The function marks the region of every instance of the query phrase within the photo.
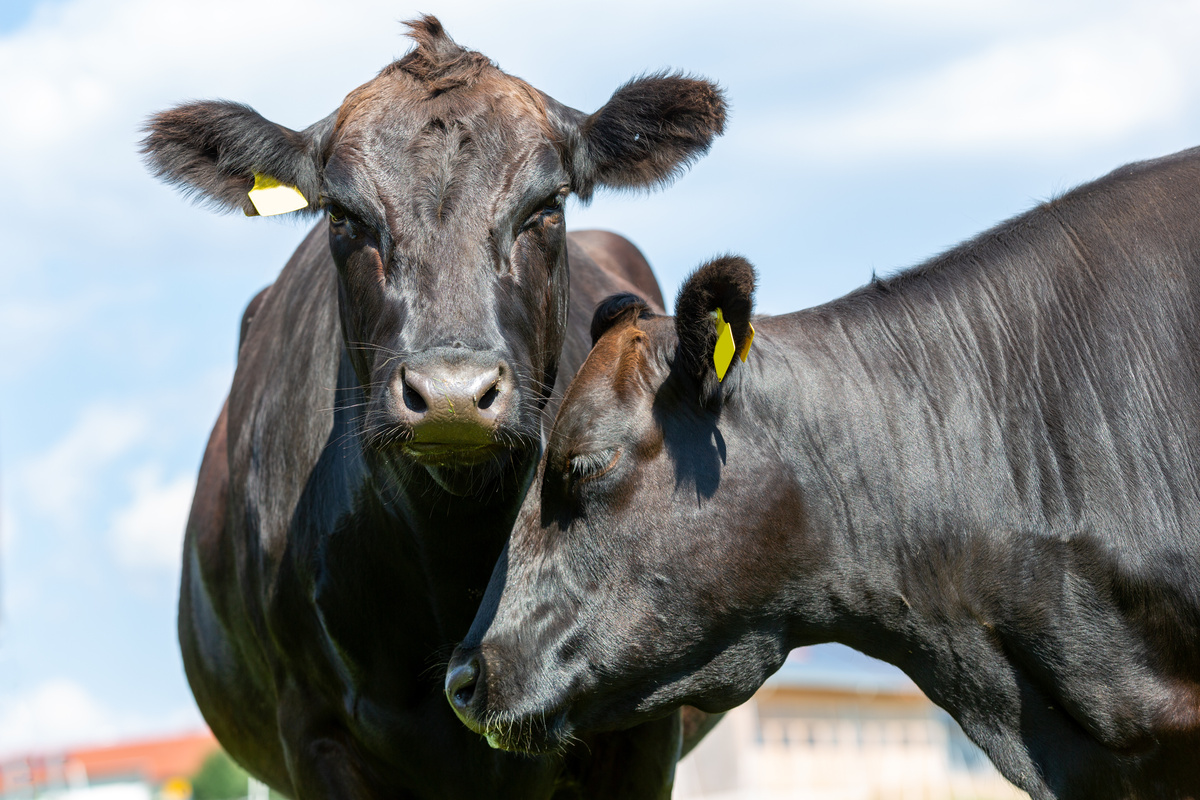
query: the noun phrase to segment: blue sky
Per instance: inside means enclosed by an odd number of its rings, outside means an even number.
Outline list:
[[[178,550],[199,456],[232,374],[238,317],[248,297],[272,279],[306,230],[295,222],[214,215],[150,179],[135,152],[145,116],[184,99],[220,97],[248,102],[275,121],[298,129],[323,116],[349,91],[407,49],[398,22],[425,10],[439,15],[453,36],[571,106],[591,111],[635,73],[675,66],[722,82],[733,106],[728,132],[693,170],[668,190],[651,195],[599,195],[589,208],[569,207],[569,227],[606,227],[627,234],[645,250],[670,297],[687,271],[715,253],[741,252],[760,268],[759,310],[778,313],[822,302],[881,274],[916,263],[1040,201],[1124,163],[1200,144],[1200,2],[961,2],[954,0],[842,0],[836,3],[684,2],[524,3],[521,12],[484,0],[407,6],[395,0],[345,0],[336,9],[315,0],[61,0],[9,3],[0,4],[0,143],[5,155],[0,210],[0,482],[0,753],[193,727],[199,720],[183,678],[173,632]]]

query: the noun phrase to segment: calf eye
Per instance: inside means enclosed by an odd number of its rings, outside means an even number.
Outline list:
[[[607,473],[615,467],[620,457],[622,451],[618,448],[611,448],[573,456],[569,462],[569,477],[577,484],[598,478]]]

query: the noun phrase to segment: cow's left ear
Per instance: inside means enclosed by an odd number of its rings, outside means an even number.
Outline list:
[[[701,396],[712,396],[719,384],[748,352],[753,336],[751,320],[756,279],[755,269],[746,259],[735,256],[725,256],[709,262],[698,269],[686,280],[676,300],[677,363],[687,373],[699,380],[705,389]]]
[[[668,183],[708,150],[714,138],[724,132],[727,106],[722,91],[715,83],[679,74],[655,74],[634,79],[619,88],[603,107],[588,116],[550,100],[546,105],[551,121],[564,135],[570,150],[568,165],[571,174],[573,191],[583,200],[588,200],[597,185],[618,189],[653,188]]]

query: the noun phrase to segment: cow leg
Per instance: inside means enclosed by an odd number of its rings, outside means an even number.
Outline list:
[[[293,800],[370,800],[383,797],[368,778],[351,738],[337,719],[301,688],[294,685],[282,691],[280,698],[278,724],[294,791]],[[390,800],[414,800],[412,795],[392,786],[385,796]]]
[[[580,754],[578,763],[568,765],[578,783],[581,800],[607,800],[614,797],[629,800],[669,800],[673,785],[675,764],[680,756],[682,740],[682,721],[680,712],[676,711],[661,719],[645,723],[630,729],[608,734],[599,734],[586,738],[583,746],[574,749]]]

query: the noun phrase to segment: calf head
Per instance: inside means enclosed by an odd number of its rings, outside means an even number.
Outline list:
[[[655,317],[633,296],[611,298],[597,309],[592,332],[599,339],[564,397],[541,466],[472,628],[450,663],[446,685],[448,700],[465,723],[500,747],[535,751],[557,747],[578,731],[622,727],[665,713],[684,703],[715,713],[743,702],[782,661],[787,652],[771,602],[790,571],[779,537],[799,512],[796,486],[751,442],[758,431],[742,423],[749,371],[735,357],[721,381],[713,366],[719,330],[713,319],[719,307],[738,351],[749,345],[754,272],[745,260],[725,257],[701,267],[680,290],[676,318]]]
[[[416,47],[348,96],[334,113],[300,132],[275,124],[244,105],[227,102],[191,102],[152,117],[142,146],[154,173],[221,208],[257,213],[247,194],[259,180],[294,187],[307,205],[294,213],[327,215],[330,250],[338,271],[340,312],[345,343],[365,396],[365,441],[393,461],[422,466],[446,489],[462,490],[479,482],[453,478],[469,468],[500,464],[516,451],[537,452],[539,413],[555,380],[569,302],[563,202],[571,192],[587,201],[596,187],[652,187],[665,183],[708,148],[725,123],[721,91],[711,83],[675,75],[654,75],[629,82],[592,115],[570,109],[452,41],[432,16],[408,24]]]

